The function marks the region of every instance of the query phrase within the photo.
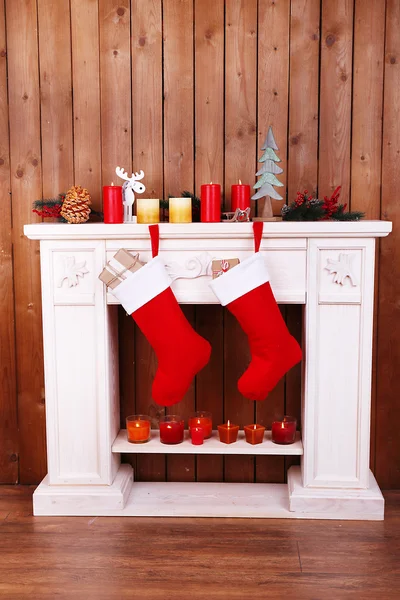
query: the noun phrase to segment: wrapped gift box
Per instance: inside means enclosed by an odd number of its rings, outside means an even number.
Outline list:
[[[212,279],[219,277],[232,268],[236,266],[240,263],[239,259],[235,258],[228,259],[218,259],[212,261]]]
[[[132,255],[131,253],[124,249],[120,249],[108,263],[99,276],[99,278],[110,290],[114,289],[124,280],[144,265],[139,259],[139,254]]]

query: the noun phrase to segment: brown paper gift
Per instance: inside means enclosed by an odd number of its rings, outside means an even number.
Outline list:
[[[120,249],[108,263],[99,276],[99,278],[109,289],[114,289],[124,280],[129,276],[128,272],[133,273],[139,269],[144,265],[139,259],[139,254],[132,255],[131,253],[124,249]]]
[[[226,272],[240,263],[239,259],[235,258],[228,259],[220,259],[212,261],[212,278],[214,279],[222,275]]]

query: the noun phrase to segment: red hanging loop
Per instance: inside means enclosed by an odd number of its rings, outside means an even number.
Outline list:
[[[157,256],[158,256],[159,248],[159,225],[157,224],[152,224],[154,225],[149,225],[149,231],[151,240],[152,256],[153,258]]]
[[[261,221],[254,221],[253,224],[253,229],[255,248],[255,253],[259,252],[262,237],[263,229],[263,222]]]

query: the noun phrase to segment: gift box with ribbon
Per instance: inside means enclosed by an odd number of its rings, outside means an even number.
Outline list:
[[[212,261],[212,279],[219,277],[232,268],[236,266],[240,263],[239,259],[235,258],[228,259],[220,259]]]
[[[110,290],[114,289],[123,281],[133,273],[142,267],[145,264],[139,260],[139,254],[132,255],[131,253],[124,249],[120,249],[110,261],[108,261],[106,266],[100,274],[99,278]]]

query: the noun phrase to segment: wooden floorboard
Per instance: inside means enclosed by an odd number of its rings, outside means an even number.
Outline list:
[[[399,597],[400,575],[400,492],[386,492],[386,517],[384,522],[319,521],[229,519],[74,517],[33,517],[31,507],[32,487],[0,486],[0,598],[10,600],[37,599],[114,599],[135,598],[160,600],[177,599],[242,600],[249,597],[259,598],[309,600],[329,599],[391,600]]]

